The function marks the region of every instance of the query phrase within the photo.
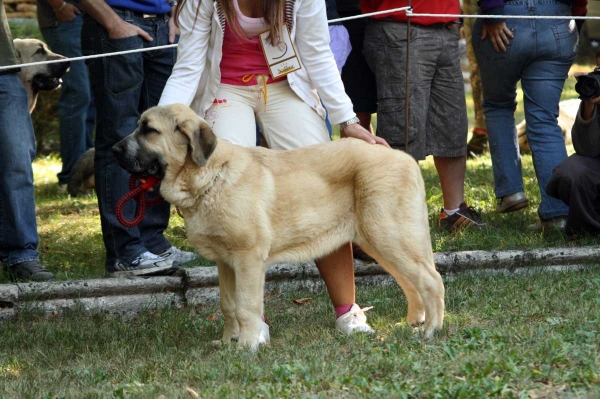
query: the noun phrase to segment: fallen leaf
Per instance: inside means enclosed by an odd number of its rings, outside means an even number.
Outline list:
[[[301,299],[297,299],[293,300],[293,303],[297,305],[303,305],[312,301],[312,298],[299,298]]]
[[[531,287],[529,287],[525,290],[528,292],[534,291],[533,290],[533,288]]]
[[[208,322],[209,321],[211,321],[211,322],[216,320],[216,315],[214,314],[207,317]]]

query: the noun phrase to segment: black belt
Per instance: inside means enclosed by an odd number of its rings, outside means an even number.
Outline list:
[[[155,14],[143,13],[131,10],[116,7],[112,7],[112,8],[117,14],[128,15],[133,17],[145,19],[158,18],[163,18],[168,14]]]

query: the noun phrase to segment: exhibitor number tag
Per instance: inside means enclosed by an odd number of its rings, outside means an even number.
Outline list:
[[[263,32],[259,35],[264,55],[272,77],[274,79],[284,76],[294,71],[301,69],[301,65],[295,49],[291,40],[291,37],[288,28],[283,28],[282,37],[276,38],[276,43],[273,45],[269,43],[268,38],[270,31]]]

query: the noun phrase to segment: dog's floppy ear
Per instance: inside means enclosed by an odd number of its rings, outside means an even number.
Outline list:
[[[213,132],[209,124],[198,116],[192,119],[178,120],[178,129],[187,136],[189,140],[189,152],[194,163],[199,166],[205,166],[208,159],[215,149],[217,144],[216,136]]]

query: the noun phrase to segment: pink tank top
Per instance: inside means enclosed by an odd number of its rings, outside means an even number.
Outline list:
[[[225,28],[223,46],[223,52],[220,65],[221,75],[221,82],[225,84],[244,86],[256,85],[257,81],[256,77],[260,75],[268,77],[267,84],[278,82],[286,79],[286,76],[276,79],[272,79],[263,52],[258,35],[263,32],[269,29],[269,27],[262,18],[251,18],[244,16],[239,8],[238,1],[234,0],[234,5],[236,12],[236,18],[240,30],[245,36],[238,35],[226,24]]]

